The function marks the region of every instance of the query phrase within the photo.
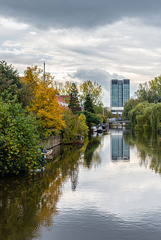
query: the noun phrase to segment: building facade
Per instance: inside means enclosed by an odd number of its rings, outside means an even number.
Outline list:
[[[119,80],[117,79],[112,79],[111,82],[111,87],[110,91],[111,101],[110,103],[113,114],[119,113],[120,116],[122,113],[125,102],[127,102],[129,100],[130,96],[130,80],[128,79]]]

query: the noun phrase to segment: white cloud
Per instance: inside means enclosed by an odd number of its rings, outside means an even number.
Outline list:
[[[121,78],[123,77],[131,79],[131,93],[133,96],[140,82],[148,81],[156,76],[160,75],[160,68],[161,60],[160,56],[161,50],[161,33],[158,26],[149,26],[142,23],[139,19],[133,18],[125,18],[119,21],[106,25],[101,26],[94,28],[83,29],[79,28],[64,28],[38,29],[31,25],[19,22],[10,18],[1,17],[0,28],[1,33],[0,46],[0,52],[1,58],[14,66],[21,74],[25,70],[27,66],[36,65],[43,68],[43,62],[46,61],[46,71],[50,72],[55,76],[55,80],[63,81],[73,79],[97,81],[105,90],[104,103],[109,105],[109,82],[111,78]]]

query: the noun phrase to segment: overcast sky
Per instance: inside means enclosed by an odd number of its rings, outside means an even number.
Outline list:
[[[5,60],[7,63],[12,64],[21,75],[28,66],[37,65],[43,69],[43,62],[46,61],[46,70],[55,76],[55,80],[64,81],[68,80],[75,81],[80,81],[89,80],[98,82],[105,89],[104,102],[104,106],[109,106],[109,83],[112,78],[129,78],[131,81],[131,95],[133,95],[139,83],[143,83],[152,79],[161,74],[161,0],[143,0],[139,1],[123,0],[83,0],[79,1],[75,0],[31,0],[0,0],[0,60]]]

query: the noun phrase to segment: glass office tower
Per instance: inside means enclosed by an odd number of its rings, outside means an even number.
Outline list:
[[[130,96],[130,80],[128,79],[124,79],[123,82],[123,107],[126,101],[127,102],[129,100]]]
[[[112,80],[111,81],[111,107],[123,107],[126,101],[127,102],[129,100],[130,96],[130,80],[128,79],[120,80],[114,79]]]

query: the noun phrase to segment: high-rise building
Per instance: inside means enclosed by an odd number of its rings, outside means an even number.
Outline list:
[[[111,107],[113,114],[116,114],[118,112],[121,116],[125,102],[127,102],[129,100],[130,96],[130,80],[128,79],[119,80],[117,79],[112,79],[111,82]]]

